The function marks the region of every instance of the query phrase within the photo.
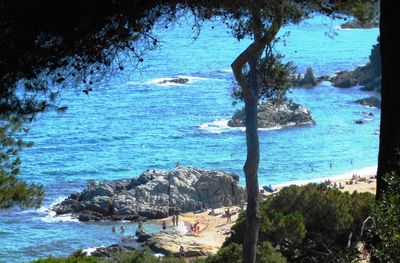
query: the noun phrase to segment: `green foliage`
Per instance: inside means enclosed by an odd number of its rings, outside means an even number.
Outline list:
[[[242,253],[242,245],[237,243],[233,242],[221,248],[216,255],[210,256],[204,261],[207,263],[223,263],[227,262],[232,263],[239,263],[243,262]],[[271,243],[265,241],[259,243],[257,247],[257,263],[287,263],[286,258],[280,253],[275,250]]]
[[[271,44],[266,48],[265,56],[260,59],[259,64],[259,73],[260,71],[259,84],[260,88],[259,92],[258,99],[267,102],[277,102],[286,100],[286,91],[290,88],[291,84],[291,76],[295,73],[295,68],[291,62],[283,63],[282,61],[284,56],[280,54],[275,52]],[[241,90],[239,86],[234,86],[232,93],[232,97],[237,100],[243,100],[243,95]],[[249,78],[248,72],[244,75]]]
[[[25,143],[22,139],[18,137],[17,133],[21,131],[21,124],[14,120],[9,122],[3,122],[3,126],[0,127],[0,208],[7,208],[16,205],[23,207],[39,207],[43,198],[43,187],[33,184],[29,184],[18,179],[18,175],[20,171],[19,167],[21,163],[19,156],[19,153],[23,148],[32,146],[32,143]]]
[[[386,174],[385,178],[388,188],[377,202],[373,209],[373,217],[376,226],[375,233],[378,241],[373,251],[373,256],[376,262],[386,262],[391,263],[400,262],[400,193],[400,179],[396,173]]]
[[[287,261],[285,257],[273,247],[271,243],[264,241],[258,245],[257,252],[257,263],[286,263]]]
[[[325,262],[333,261],[335,255],[338,261],[340,257],[346,257],[348,261],[353,255],[352,251],[346,249],[349,233],[353,232],[354,238],[360,232],[362,223],[371,213],[372,206],[374,202],[374,196],[369,193],[349,193],[330,188],[324,184],[309,184],[304,186],[290,186],[284,188],[275,195],[271,196],[260,205],[261,225],[259,236],[259,242],[268,241],[290,260],[295,262],[300,258],[312,261]],[[223,245],[228,246],[234,242],[239,244],[243,241],[245,218],[240,218],[233,227],[235,233]]]
[[[219,249],[218,253],[216,255],[210,256],[206,259],[206,263],[220,263],[225,262],[236,263],[240,263],[243,261],[242,254],[242,248],[241,244],[234,243],[230,243],[230,244]]]
[[[94,257],[74,256],[69,256],[71,257],[63,258],[59,258],[49,257],[45,259],[40,259],[32,263],[97,263],[101,262],[98,258]]]

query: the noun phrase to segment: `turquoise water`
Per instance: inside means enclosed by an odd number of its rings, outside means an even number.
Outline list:
[[[133,234],[136,225],[125,221],[117,224],[105,222],[81,223],[68,217],[55,217],[47,211],[47,207],[74,192],[81,190],[88,180],[106,180],[133,177],[148,169],[172,169],[177,162],[187,166],[234,172],[241,176],[240,184],[244,185],[242,169],[245,159],[245,133],[241,130],[226,127],[227,120],[240,105],[233,107],[230,92],[233,80],[230,64],[249,42],[245,41],[237,42],[224,27],[215,23],[205,24],[197,40],[193,41],[190,20],[183,20],[171,30],[157,32],[162,43],[160,48],[147,54],[142,68],[138,71],[126,71],[114,76],[108,85],[96,88],[89,96],[72,90],[65,92],[61,101],[70,107],[66,114],[46,113],[33,123],[26,139],[34,141],[35,146],[23,153],[22,178],[29,181],[44,184],[46,189],[45,205],[39,210],[25,210],[13,209],[0,211],[0,262],[24,262],[49,255],[61,256],[70,254],[77,249],[117,243],[121,241],[121,233],[111,233],[111,225],[125,225],[128,229],[124,235]],[[289,95],[292,99],[310,108],[317,125],[292,128],[260,131],[261,155],[259,179],[261,185],[324,177],[376,164],[380,110],[359,106],[352,101],[372,95],[356,88],[346,89],[332,88],[329,83],[323,83],[314,89],[293,89]],[[376,43],[378,29],[358,30],[338,30],[334,28],[342,22],[319,17],[297,26],[286,27],[281,33],[290,30],[285,46],[278,47],[288,60],[293,60],[301,73],[311,65],[316,75],[330,75],[339,70],[352,69],[367,62],[371,46]],[[187,75],[191,82],[184,85],[156,85],[156,79]],[[371,112],[375,115],[362,125],[355,125],[354,120],[365,119],[362,112]],[[158,231],[160,226],[146,225],[149,231]],[[332,39],[325,34],[338,34]]]

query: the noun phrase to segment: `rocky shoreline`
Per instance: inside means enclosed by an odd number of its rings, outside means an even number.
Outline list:
[[[179,166],[170,171],[149,170],[134,178],[107,182],[90,182],[82,192],[72,194],[66,199],[52,208],[57,215],[70,214],[81,221],[102,220],[126,220],[135,221],[139,219],[158,219],[168,217],[171,213],[196,211],[204,207],[214,208],[244,204],[246,197],[244,189],[238,185],[239,176],[218,171],[211,171]]]

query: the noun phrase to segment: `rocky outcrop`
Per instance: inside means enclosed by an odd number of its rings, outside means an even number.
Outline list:
[[[311,113],[308,109],[298,104],[291,102],[285,102],[281,103],[265,103],[258,106],[258,128],[266,128],[283,127],[290,126],[311,124],[315,124],[315,122],[312,118]],[[239,110],[233,115],[232,119],[228,121],[228,126],[233,127],[245,127],[245,114],[244,109]]]
[[[296,77],[291,80],[291,86],[296,87],[315,87],[320,81],[319,79],[315,78],[313,72],[312,68],[307,68],[306,72],[304,75],[304,77],[302,77],[300,73],[295,76]]]
[[[380,108],[381,106],[381,100],[379,98],[372,96],[373,97],[363,98],[365,99],[356,100],[355,102],[364,106]]]
[[[339,26],[340,29],[367,29],[379,27],[379,21],[374,21],[365,23],[361,23],[361,22],[357,20],[354,20],[346,22]]]
[[[159,82],[158,83],[158,84],[173,83],[180,84],[184,84],[190,81],[189,80],[188,78],[174,78],[172,79],[165,79]]]
[[[369,57],[369,62],[364,66],[358,66],[355,70],[351,71],[343,71],[339,72],[334,76],[329,79],[333,84],[333,86],[344,88],[348,88],[353,86],[358,85],[362,86],[361,90],[381,92],[381,65],[380,46],[381,45],[377,44],[372,47],[370,56]]]
[[[210,171],[193,168],[178,167],[170,171],[151,170],[141,174],[139,177],[128,180],[120,180],[108,182],[91,182],[82,192],[71,195],[52,209],[58,214],[70,213],[82,221],[110,219],[115,220],[136,220],[140,217],[155,219],[167,217],[172,212],[177,211],[186,212],[198,210],[204,205],[211,208],[234,205],[243,203],[245,199],[245,190],[237,185],[239,176],[218,171]]]
[[[108,260],[111,260],[112,262],[117,261],[117,258],[118,254],[131,251],[135,251],[137,249],[134,247],[130,246],[126,246],[115,244],[105,247],[97,247],[94,251],[87,253],[89,252],[83,252],[83,255],[96,257]]]

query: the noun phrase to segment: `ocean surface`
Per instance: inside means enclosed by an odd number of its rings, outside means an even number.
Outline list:
[[[231,90],[234,79],[229,65],[241,51],[248,45],[249,41],[236,41],[224,26],[218,23],[205,23],[197,39],[193,40],[195,33],[191,30],[192,22],[190,18],[184,18],[170,30],[157,30],[161,44],[158,49],[147,54],[141,68],[135,71],[126,70],[112,77],[107,85],[96,87],[88,96],[77,89],[72,88],[63,92],[62,103],[69,106],[68,111],[62,115],[52,112],[41,115],[35,123],[31,124],[26,139],[35,142],[34,147],[23,152],[21,179],[45,185],[46,193],[43,208],[23,210],[16,208],[0,211],[0,262],[25,262],[50,255],[65,256],[79,249],[117,243],[121,242],[121,237],[133,234],[137,224],[126,222],[99,222],[81,223],[69,216],[56,217],[47,208],[74,192],[81,190],[89,180],[108,180],[134,177],[148,169],[173,169],[178,161],[182,165],[214,170],[222,170],[240,174],[240,184],[244,185],[242,167],[246,158],[245,135],[243,129],[229,128],[226,121],[244,104],[232,105]],[[288,97],[310,109],[317,125],[265,130],[260,131],[261,156],[259,176],[260,185],[275,184],[326,177],[377,164],[380,110],[354,104],[355,100],[369,96],[374,93],[361,91],[356,87],[348,89],[333,88],[329,82],[324,82],[313,89],[292,89]],[[299,25],[285,27],[280,34],[290,31],[290,35],[285,38],[286,45],[280,44],[276,47],[285,55],[285,60],[294,62],[300,73],[304,73],[307,67],[313,67],[315,75],[331,75],[340,70],[350,70],[367,62],[371,47],[376,43],[378,29],[339,30],[335,28],[344,21],[321,17],[316,17]],[[179,76],[191,79],[187,84],[157,84],[160,80]],[[111,225],[123,225],[128,229],[124,234],[111,232]],[[161,226],[149,224],[144,227],[151,232],[159,231]],[[358,119],[364,119],[365,123],[361,125],[354,124]],[[366,113],[372,112],[374,117],[367,117]]]

